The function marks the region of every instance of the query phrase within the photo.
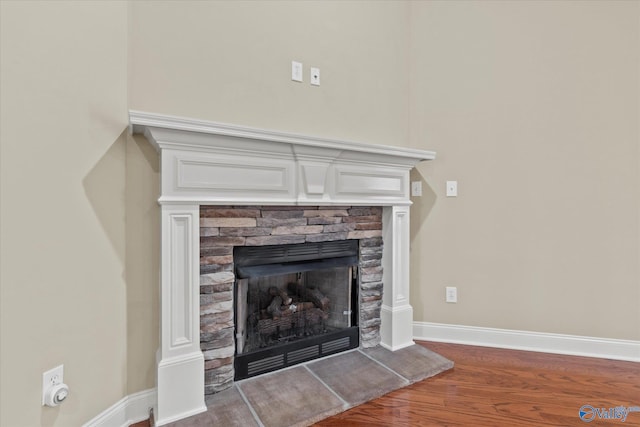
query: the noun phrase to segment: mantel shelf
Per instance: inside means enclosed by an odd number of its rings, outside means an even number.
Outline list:
[[[377,154],[392,157],[402,158],[414,163],[422,161],[435,159],[436,153],[432,151],[390,146],[323,138],[248,127],[189,118],[179,117],[131,110],[129,114],[130,118],[130,133],[135,134],[144,134],[147,128],[156,128],[184,132],[243,138],[260,141],[266,141],[290,144],[294,146],[302,146],[323,148],[329,150],[351,151],[361,153]]]
[[[141,133],[161,152],[162,172],[162,186],[161,203],[311,205],[410,205],[409,188],[409,172],[418,162],[435,159],[435,152],[404,148],[319,138],[199,120],[134,111],[130,111],[130,129],[132,133]]]

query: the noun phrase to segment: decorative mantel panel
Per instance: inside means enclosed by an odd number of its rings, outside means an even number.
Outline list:
[[[383,293],[381,335],[381,345],[394,351],[413,344],[412,335],[413,310],[409,303],[409,172],[419,161],[435,159],[435,152],[317,138],[189,119],[130,111],[130,132],[143,134],[161,154],[161,192],[159,201],[162,206],[161,289],[161,336],[157,359],[157,385],[158,399],[155,411],[158,426],[207,410],[204,401],[204,360],[199,341],[199,209],[201,205],[224,205],[383,206]]]
[[[183,203],[232,204],[332,204],[369,205],[373,202],[384,206],[409,204],[409,171],[418,161],[434,159],[434,152],[315,138],[157,115],[131,111],[130,118],[132,132],[141,133],[162,152],[162,188],[161,203],[179,202]]]

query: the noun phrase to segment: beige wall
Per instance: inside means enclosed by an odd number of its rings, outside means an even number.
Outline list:
[[[80,425],[127,395],[154,386],[155,354],[158,344],[158,165],[157,153],[141,138],[129,138],[125,132],[129,108],[323,136],[399,145],[408,144],[408,83],[407,4],[391,2],[367,5],[359,2],[330,3],[152,2],[2,2],[2,392],[0,425]],[[41,372],[64,362],[65,380],[72,388],[69,400],[57,409],[40,407]],[[295,59],[305,63],[305,84],[290,82],[290,61]],[[322,87],[309,86],[309,66],[321,67]],[[61,307],[60,321],[53,322],[50,306]]]
[[[127,5],[123,2],[25,2],[1,1],[1,49],[1,153],[0,306],[1,318],[0,425],[9,427],[46,425],[69,426],[80,425],[115,403],[127,393],[127,298],[129,284],[125,280],[125,170],[127,111]],[[69,400],[57,409],[41,407],[42,372],[64,363],[64,380],[71,387]]]
[[[416,320],[465,325],[636,340],[640,339],[639,212],[640,19],[640,2],[587,1],[523,2],[413,2],[411,12],[411,144],[437,150],[437,161],[421,165],[413,176],[429,185],[427,197],[416,199],[412,214],[412,302]],[[456,305],[444,303],[444,286],[458,286],[459,301]],[[445,180],[458,180],[459,198],[445,198]]]
[[[126,214],[126,262],[125,275],[127,287],[127,390],[129,394],[155,387],[156,367],[156,351],[159,346],[159,329],[160,237],[160,213],[157,201],[160,191],[159,156],[153,147],[140,135],[127,137],[126,158],[126,188],[125,192]]]
[[[639,85],[639,17],[638,2],[145,2],[1,2],[1,237],[1,367],[0,426],[79,425],[128,395],[154,386],[154,358],[158,343],[158,156],[143,139],[125,135],[128,108],[327,137],[438,150],[438,160],[421,165],[412,177],[424,181],[424,193],[412,210],[412,298],[415,320],[640,340]],[[62,363],[72,392],[68,402],[56,410],[40,407],[41,372]],[[305,83],[290,81],[290,60],[304,62]],[[458,179],[461,195],[454,200],[443,197],[444,180]],[[445,284],[459,287],[459,304],[443,303]],[[309,66],[321,68],[322,86],[309,86]]]
[[[135,109],[311,135],[394,145],[406,145],[408,141],[408,30],[408,4],[404,2],[318,1],[158,2],[136,1],[131,4],[132,33],[131,37],[130,108]],[[291,60],[302,62],[304,66],[304,83],[291,82]],[[321,87],[309,85],[309,69],[312,65],[321,69]]]

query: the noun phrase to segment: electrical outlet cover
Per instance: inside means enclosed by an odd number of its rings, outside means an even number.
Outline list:
[[[449,197],[457,197],[458,195],[458,188],[457,181],[447,181],[446,184],[446,196]]]
[[[65,366],[61,365],[43,373],[42,401],[42,405],[45,405],[46,395],[47,391],[52,387],[58,384],[63,384],[63,379],[64,367]]]
[[[320,69],[315,67],[311,67],[310,72],[310,81],[311,85],[320,86]]]

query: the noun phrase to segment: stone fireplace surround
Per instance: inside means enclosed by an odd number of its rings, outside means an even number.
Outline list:
[[[435,152],[317,138],[178,117],[130,111],[130,132],[143,135],[159,151],[161,159],[161,234],[160,345],[157,354],[157,400],[154,409],[156,425],[162,425],[205,411],[205,358],[200,344],[201,278],[200,270],[201,254],[201,212],[216,206],[255,207],[281,206],[304,207],[308,210],[334,210],[373,207],[382,213],[382,302],[380,306],[380,345],[393,351],[413,345],[412,334],[413,311],[409,301],[409,172],[419,161],[435,159]]]
[[[359,310],[360,346],[366,348],[373,347],[380,343],[380,313],[383,287],[382,280],[382,207],[315,206],[202,206],[200,212],[200,341],[205,361],[205,394],[217,393],[231,386],[234,378],[233,361],[235,350],[233,308],[234,268],[233,251],[234,246],[258,246],[346,240],[359,240],[358,266],[360,271]]]

